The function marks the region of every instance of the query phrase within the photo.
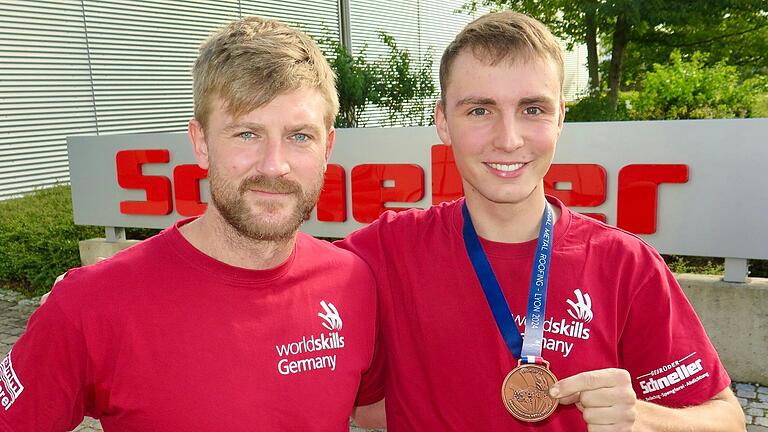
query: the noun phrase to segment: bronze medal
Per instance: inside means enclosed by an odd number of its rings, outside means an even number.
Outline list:
[[[522,364],[518,361],[518,366],[507,375],[502,385],[502,397],[505,408],[516,418],[526,422],[537,422],[545,419],[551,415],[558,405],[558,400],[549,396],[549,388],[558,381],[548,367],[548,361],[545,365],[531,364]]]

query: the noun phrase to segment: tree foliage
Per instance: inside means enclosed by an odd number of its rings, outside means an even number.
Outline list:
[[[743,63],[746,68],[766,68],[766,32],[768,28],[768,6],[764,0],[695,0],[683,1],[647,0],[470,0],[465,9],[474,10],[479,4],[523,12],[536,18],[548,25],[555,35],[569,43],[585,43],[587,47],[591,90],[596,91],[607,87],[611,109],[616,109],[627,57],[633,59],[626,66],[649,69],[652,64],[661,60],[655,53],[660,49],[662,56],[668,56],[674,48],[711,53],[711,59],[726,59]],[[598,45],[602,45],[607,58],[607,71],[600,72]],[[629,73],[629,77],[636,78],[637,73]]]
[[[688,56],[674,50],[665,64],[655,64],[650,71],[643,75],[637,84],[639,90],[619,93],[618,110],[612,111],[606,94],[600,93],[592,94],[568,106],[566,121],[658,120],[674,119],[735,118],[765,116],[766,92],[768,88],[768,79],[764,76],[757,76],[746,79],[740,77],[736,67],[721,61],[711,65],[707,54],[698,53]]]
[[[380,72],[380,80],[377,87],[377,93],[380,98],[379,105],[387,109],[389,126],[397,124],[422,126],[429,124],[432,118],[431,109],[436,92],[436,88],[431,73],[433,61],[431,51],[428,51],[424,58],[414,68],[409,51],[398,47],[392,36],[382,33],[380,38],[389,48],[388,56],[379,60]]]
[[[329,38],[322,41],[323,45],[331,48],[324,53],[337,76],[337,88],[340,108],[335,123],[335,127],[357,127],[366,108],[372,104],[378,104],[380,100],[377,91],[377,81],[380,74],[375,65],[366,60],[364,49],[359,52],[357,56],[353,56],[338,40]]]
[[[701,61],[708,66],[723,63],[735,66],[739,75],[743,78],[750,78],[755,76],[768,74],[768,20],[759,14],[734,11],[720,21],[707,26],[701,26],[694,23],[681,23],[674,32],[656,32],[646,35],[631,43],[625,62],[625,85],[634,86],[642,74],[651,70],[654,64],[666,62],[673,51],[679,51],[684,58],[692,56],[696,51],[707,55]]]
[[[360,127],[365,110],[373,106],[382,107],[386,112],[389,125],[428,125],[431,119],[430,106],[437,92],[431,72],[433,62],[431,51],[421,58],[413,59],[409,51],[398,47],[393,37],[382,32],[380,38],[388,48],[387,53],[371,61],[367,59],[364,48],[355,56],[335,39],[327,38],[321,41],[321,45],[328,47],[325,54],[337,76],[340,110],[336,120],[336,127]]]

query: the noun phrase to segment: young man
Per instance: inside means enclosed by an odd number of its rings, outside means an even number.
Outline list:
[[[94,265],[70,271],[31,318],[26,331],[0,366],[0,431],[66,431],[78,425],[85,414],[100,419],[105,431],[280,431],[293,430],[346,431],[362,375],[371,362],[375,333],[375,290],[368,266],[354,255],[296,231],[316,202],[335,135],[332,126],[338,107],[333,72],[310,37],[274,21],[248,17],[224,27],[203,44],[194,71],[195,118],[189,122],[189,134],[199,166],[209,170],[211,204],[200,218],[181,221],[157,236]]]
[[[387,426],[389,431],[486,431],[519,430],[580,431],[744,431],[743,412],[729,388],[730,381],[688,301],[658,254],[649,245],[628,233],[572,212],[556,199],[544,195],[543,178],[552,161],[566,110],[562,92],[563,56],[557,41],[541,23],[514,12],[488,14],[469,24],[446,49],[440,67],[441,98],[434,113],[441,140],[452,147],[463,182],[465,198],[421,211],[390,212],[338,244],[360,255],[374,270],[378,284],[381,326],[379,366],[367,382],[385,398]],[[382,404],[358,408],[358,421],[374,426],[367,416],[381,416]]]

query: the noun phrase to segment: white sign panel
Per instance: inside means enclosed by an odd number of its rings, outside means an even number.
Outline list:
[[[547,177],[547,190],[573,208],[639,235],[663,253],[768,260],[768,174],[764,166],[768,158],[768,119],[727,120],[567,123],[559,142],[554,164]],[[70,138],[68,143],[75,223],[92,225],[163,228],[182,217],[200,214],[207,200],[206,173],[196,167],[187,135],[166,133]],[[320,203],[302,230],[323,237],[341,237],[369,222],[386,208],[426,207],[435,202],[458,197],[461,192],[449,147],[441,145],[433,127],[409,128],[371,128],[339,130]]]

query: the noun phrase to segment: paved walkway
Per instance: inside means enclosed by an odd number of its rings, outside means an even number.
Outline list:
[[[23,332],[28,318],[37,305],[37,300],[23,299],[20,295],[14,292],[0,289],[0,357],[4,357],[14,343]],[[748,432],[768,432],[768,386],[746,383],[734,383],[734,390],[746,414]],[[102,431],[98,421],[88,418],[74,431],[83,432],[98,432]],[[365,430],[350,425],[350,432],[365,432]]]

